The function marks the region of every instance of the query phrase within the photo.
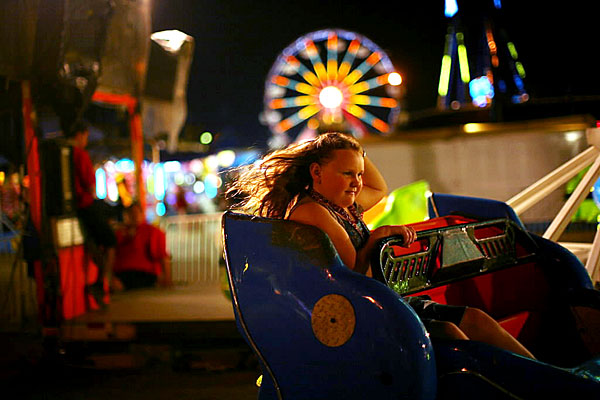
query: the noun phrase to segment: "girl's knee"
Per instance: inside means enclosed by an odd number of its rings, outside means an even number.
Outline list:
[[[477,308],[468,307],[465,311],[461,324],[466,323],[473,325],[481,325],[490,324],[490,323],[494,324],[497,322],[485,312]]]

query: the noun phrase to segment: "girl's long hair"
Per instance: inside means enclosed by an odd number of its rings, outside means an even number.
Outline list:
[[[283,149],[274,151],[268,154],[260,161],[250,166],[239,169],[237,178],[229,185],[226,195],[228,199],[242,199],[231,207],[258,216],[284,219],[297,200],[299,194],[303,193],[312,186],[312,178],[310,172],[310,165],[315,162],[322,165],[329,161],[333,156],[333,150],[352,149],[362,153],[362,148],[356,139],[340,133],[330,132],[319,136],[315,139],[297,144],[293,144]]]

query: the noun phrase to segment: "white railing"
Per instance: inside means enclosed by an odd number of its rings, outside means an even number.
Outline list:
[[[161,228],[166,232],[167,249],[171,256],[171,270],[172,279],[175,284],[186,284],[219,281],[219,266],[223,251],[221,232],[221,224],[222,212],[213,214],[182,215],[166,217],[161,222]]]
[[[600,175],[600,128],[588,128],[586,132],[587,140],[590,146],[587,150],[570,160],[507,201],[507,204],[513,208],[517,214],[521,214],[542,200],[553,191],[558,188],[591,164],[591,166],[545,232],[543,237],[550,240],[558,241],[576,211],[588,194]],[[600,230],[598,230],[592,244],[580,243],[560,243],[576,254],[585,264],[587,270],[594,283],[600,281]]]

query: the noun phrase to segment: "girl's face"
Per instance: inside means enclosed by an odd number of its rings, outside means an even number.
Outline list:
[[[310,168],[311,175],[313,179],[313,189],[335,204],[341,207],[346,208],[354,203],[362,188],[362,176],[364,172],[364,160],[362,154],[355,150],[349,149],[333,150],[333,158],[324,164],[313,163]]]

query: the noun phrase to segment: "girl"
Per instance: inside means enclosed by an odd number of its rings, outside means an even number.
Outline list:
[[[374,246],[381,238],[394,235],[402,235],[406,247],[416,240],[416,233],[411,226],[383,226],[371,232],[362,219],[363,211],[369,209],[387,194],[387,186],[381,174],[365,154],[359,143],[352,137],[338,133],[326,133],[313,140],[289,146],[269,154],[259,163],[243,171],[230,186],[227,194],[229,198],[242,196],[242,200],[237,206],[246,212],[264,217],[286,219],[318,227],[328,235],[345,265],[355,271],[370,276],[369,256]],[[433,337],[482,341],[531,358],[532,354],[507,332],[491,317],[479,309],[444,305],[417,297],[406,297],[407,301],[416,311]]]

